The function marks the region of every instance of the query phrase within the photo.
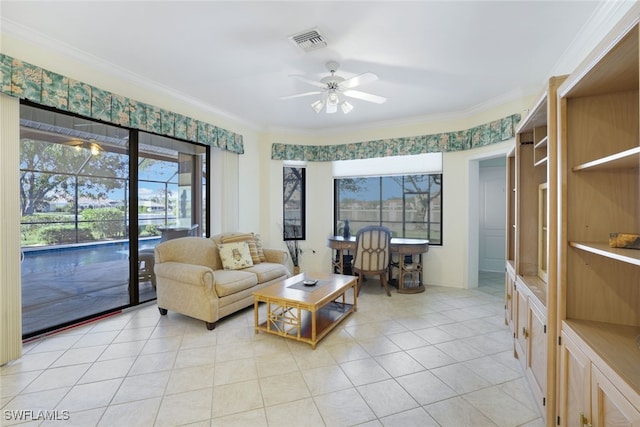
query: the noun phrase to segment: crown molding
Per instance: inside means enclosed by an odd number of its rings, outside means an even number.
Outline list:
[[[133,85],[142,87],[152,92],[160,94],[179,101],[185,104],[257,131],[259,127],[243,118],[225,112],[209,104],[135,73],[108,61],[59,41],[46,36],[39,32],[10,20],[0,17],[0,25],[1,31],[19,40],[56,53],[63,57],[68,58]],[[234,127],[226,125],[229,129]],[[71,77],[70,73],[64,73]],[[39,66],[40,64],[33,64]]]

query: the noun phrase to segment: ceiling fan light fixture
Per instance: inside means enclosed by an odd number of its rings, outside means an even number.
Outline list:
[[[320,113],[322,110],[324,106],[324,101],[322,100],[317,100],[311,104],[312,109],[317,113]]]
[[[327,102],[333,105],[337,105],[338,104],[340,100],[338,94],[335,92],[330,92],[327,98]]]
[[[343,101],[340,105],[343,113],[346,114],[350,113],[353,109],[354,108],[353,105],[346,101]]]

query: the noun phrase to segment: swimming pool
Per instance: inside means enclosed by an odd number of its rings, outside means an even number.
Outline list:
[[[117,242],[95,243],[91,244],[73,245],[62,247],[48,247],[44,249],[34,248],[23,248],[24,257],[21,268],[22,270],[22,275],[33,273],[38,273],[44,270],[66,270],[74,267],[99,263],[129,259],[129,241],[119,241]],[[160,242],[160,238],[141,240],[139,243],[139,249],[153,249]]]

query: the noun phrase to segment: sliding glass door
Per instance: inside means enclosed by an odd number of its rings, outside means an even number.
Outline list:
[[[25,104],[21,106],[20,202],[21,216],[23,335],[28,337],[156,298],[153,248],[161,241],[181,235],[205,235],[207,218],[205,206],[207,147],[97,122],[59,112]]]

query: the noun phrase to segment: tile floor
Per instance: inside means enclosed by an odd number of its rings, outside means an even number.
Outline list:
[[[410,295],[393,293],[389,299],[374,279],[366,282],[358,301],[358,312],[350,316],[313,350],[309,345],[262,333],[254,334],[252,307],[220,321],[214,331],[207,331],[203,323],[171,312],[162,318],[153,304],[26,343],[23,357],[0,368],[1,425],[130,426],[434,426],[543,426],[518,362],[513,358],[511,338],[503,318],[503,274],[482,274],[479,289],[467,290],[428,286],[426,293]],[[66,419],[62,420],[41,420],[46,416]]]

